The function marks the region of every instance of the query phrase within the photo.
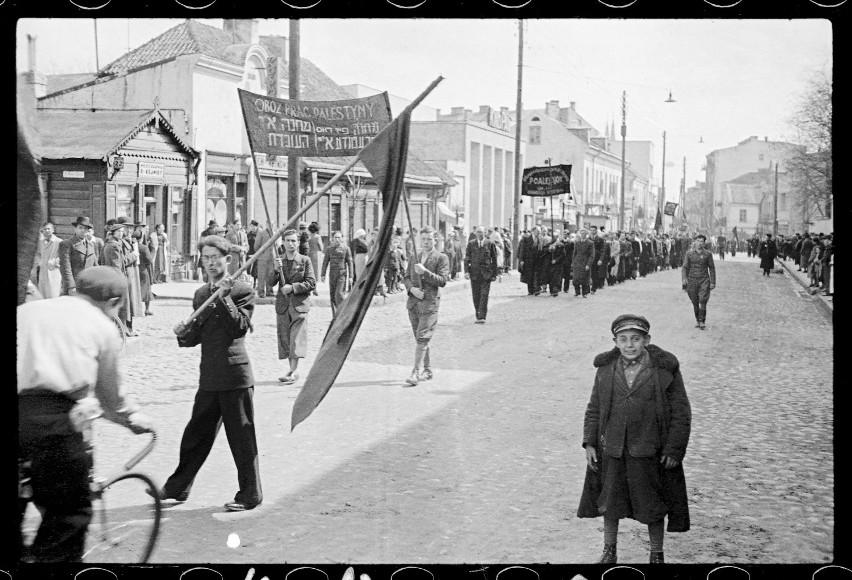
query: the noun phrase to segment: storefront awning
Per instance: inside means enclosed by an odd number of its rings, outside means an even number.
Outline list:
[[[436,205],[440,216],[440,220],[454,225],[463,225],[463,218],[459,218],[456,213],[451,210],[444,202],[438,201]]]

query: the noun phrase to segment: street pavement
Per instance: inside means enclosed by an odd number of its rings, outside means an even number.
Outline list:
[[[256,379],[254,400],[265,503],[251,512],[227,513],[222,506],[236,491],[236,473],[223,431],[198,476],[189,501],[166,510],[155,562],[258,563],[461,563],[594,563],[602,551],[602,520],[575,518],[586,465],[581,443],[583,417],[594,377],[593,356],[612,347],[610,325],[616,314],[641,313],[651,321],[652,342],[677,355],[693,410],[692,436],[684,463],[693,529],[666,537],[666,560],[675,563],[828,563],[834,555],[834,474],[831,322],[790,275],[762,277],[756,259],[739,256],[716,262],[718,284],[709,301],[706,331],[695,329],[691,304],[680,286],[680,272],[669,270],[603,290],[585,300],[570,295],[527,297],[515,273],[492,285],[488,323],[476,326],[467,282],[452,282],[442,301],[439,326],[431,345],[435,379],[407,389],[403,383],[411,369],[414,345],[402,295],[373,303],[335,386],[312,415],[290,433],[290,411],[330,321],[330,308],[317,305],[309,314],[309,351],[295,386],[277,382],[288,366],[277,359],[274,306],[266,303],[255,308],[254,332],[246,339]],[[142,337],[129,340],[125,355],[127,388],[159,425],[158,447],[139,467],[162,483],[176,466],[180,440],[196,392],[200,349],[178,349],[171,327],[192,311],[190,302],[179,299],[156,299],[152,316],[136,321]],[[110,473],[140,445],[141,438],[102,420],[97,426],[97,470]],[[647,563],[647,527],[625,519],[619,531],[620,562]],[[124,498],[110,505],[115,520],[145,517],[140,498]],[[230,548],[225,543],[232,532],[240,537],[240,547]]]

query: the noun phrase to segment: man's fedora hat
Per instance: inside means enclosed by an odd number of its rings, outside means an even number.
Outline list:
[[[116,224],[121,224],[127,227],[134,227],[142,225],[143,224],[137,224],[129,221],[129,220],[126,216],[122,216],[115,219]]]
[[[89,217],[85,216],[78,216],[75,222],[71,224],[74,228],[79,225],[82,225],[90,229],[93,229],[93,225],[92,225]]]

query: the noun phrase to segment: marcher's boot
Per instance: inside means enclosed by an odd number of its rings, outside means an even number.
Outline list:
[[[603,552],[600,559],[598,563],[601,564],[617,564],[617,555],[616,544],[604,544]]]
[[[650,564],[661,564],[665,563],[664,560],[664,551],[651,551],[649,561]]]
[[[419,382],[419,372],[417,368],[414,368],[412,371],[410,376],[405,381],[407,385],[416,386]]]

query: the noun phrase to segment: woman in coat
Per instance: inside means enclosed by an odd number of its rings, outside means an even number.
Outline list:
[[[358,279],[363,271],[366,264],[367,256],[369,250],[366,239],[366,231],[363,229],[359,229],[355,232],[355,236],[351,244],[351,249],[354,261],[355,275],[353,279],[353,283]]]
[[[777,249],[775,243],[772,239],[772,234],[766,234],[766,240],[760,243],[758,251],[758,255],[760,259],[760,266],[763,270],[763,275],[768,277],[772,268],[774,267],[774,262],[777,255]]]
[[[139,271],[141,299],[145,306],[144,316],[149,316],[153,314],[150,309],[150,303],[152,299],[151,285],[154,279],[154,262],[150,248],[150,241],[146,235],[143,226],[138,226],[134,232],[133,237],[136,241],[139,252]]]

